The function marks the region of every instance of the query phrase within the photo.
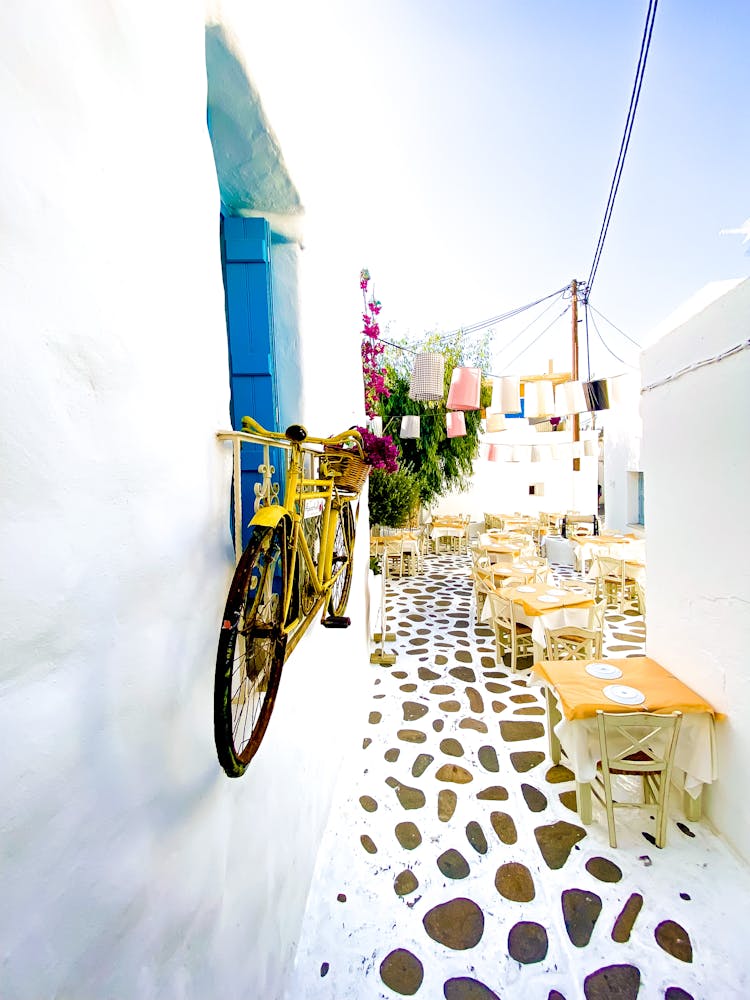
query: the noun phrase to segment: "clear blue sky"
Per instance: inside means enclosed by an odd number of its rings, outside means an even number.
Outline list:
[[[502,312],[588,275],[625,122],[647,8],[646,0],[584,0],[574,5],[555,0],[336,0],[316,5],[282,2],[274,16],[284,32],[278,43],[287,51],[288,99],[268,108],[272,124],[295,112],[308,125],[283,147],[315,222],[316,207],[324,207],[326,238],[348,253],[353,274],[367,264],[393,335],[459,327]],[[750,90],[748,74],[750,4],[741,0],[660,0],[640,103],[619,193],[591,300],[600,311],[637,340],[708,281],[750,274],[750,262],[739,236],[719,236],[719,229],[740,226],[750,214]],[[566,355],[569,324],[566,318],[539,344],[542,356]],[[595,343],[592,355],[595,373],[603,376],[623,369]],[[608,342],[621,356],[634,361],[634,349],[600,322]],[[534,314],[497,328],[498,347]],[[519,348],[544,326],[542,321],[517,343]]]

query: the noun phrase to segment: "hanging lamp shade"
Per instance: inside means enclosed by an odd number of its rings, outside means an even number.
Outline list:
[[[491,444],[488,448],[487,460],[494,462],[502,461],[501,451],[502,449],[497,445]]]
[[[400,438],[420,438],[420,417],[417,415],[405,415],[401,417],[400,432]]]
[[[446,412],[446,429],[448,438],[458,437],[466,435],[466,431],[464,413],[460,412]]]
[[[418,352],[415,358],[410,380],[409,397],[414,400],[425,401],[441,401],[444,396],[444,355],[438,352]]]
[[[511,454],[510,461],[515,462],[521,462],[525,456],[524,452],[525,450],[522,446],[518,445],[514,445],[511,450]]]
[[[511,377],[493,378],[493,385],[491,409],[496,412],[504,414],[521,413],[520,390],[519,379]]]
[[[369,428],[372,434],[379,436],[382,436],[383,432],[383,421],[381,416],[375,416],[369,420]]]
[[[555,414],[553,383],[549,381],[544,380],[540,381],[525,383],[525,399],[524,414],[530,418],[542,418],[551,416]]]
[[[555,414],[561,417],[570,414],[586,412],[588,408],[582,381],[571,381],[555,386]]]
[[[583,457],[583,446],[582,442],[578,441],[576,442],[572,442],[572,456],[574,459]]]
[[[606,378],[583,383],[585,393],[587,402],[587,408],[591,411],[605,410],[609,408],[609,398]]]
[[[594,439],[588,438],[583,442],[584,457],[597,457],[597,443]]]
[[[494,412],[490,411],[487,415],[486,422],[486,432],[489,433],[498,432],[506,430],[506,420],[505,415],[501,412]]]
[[[463,411],[478,410],[480,406],[481,380],[481,372],[480,368],[456,367],[453,371],[446,404],[448,409]]]
[[[542,461],[543,457],[543,449],[538,446],[532,446],[531,451],[531,461],[537,463]]]

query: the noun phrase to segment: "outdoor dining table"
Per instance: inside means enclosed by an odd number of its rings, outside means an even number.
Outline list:
[[[610,556],[614,558],[622,559],[633,565],[645,566],[645,542],[633,535],[607,534],[577,538],[571,538],[576,566],[580,571],[584,570],[589,563],[593,563],[595,555]]]
[[[438,542],[442,538],[458,539],[459,549],[462,543],[465,543],[468,532],[469,522],[446,518],[433,520],[430,530],[430,539],[433,544],[434,551],[437,552],[438,548]]]
[[[568,625],[587,627],[589,620],[589,609],[594,606],[594,601],[589,591],[583,588],[579,591],[558,589],[547,583],[528,584],[522,586],[501,588],[500,593],[505,597],[511,599],[515,607],[515,617],[517,622],[531,627],[536,658],[542,659],[546,645],[545,629],[559,628]],[[513,575],[517,575],[518,565],[510,567]]]
[[[592,819],[591,783],[595,778],[600,752],[596,712],[600,710],[610,713],[642,711],[664,714],[681,711],[683,718],[675,754],[673,781],[680,783],[684,793],[684,809],[687,819],[700,819],[702,788],[718,777],[714,721],[718,714],[712,706],[655,660],[645,656],[607,659],[603,661],[580,660],[538,661],[533,664],[530,683],[542,684],[546,688],[550,755],[554,763],[559,763],[562,749],[575,776],[578,811],[582,823],[590,823]],[[602,665],[622,671],[614,685],[634,688],[646,697],[640,704],[625,705],[612,699],[615,692],[606,690],[614,679],[593,676],[586,668],[601,669]]]
[[[510,541],[499,536],[490,531],[479,535],[479,542],[482,549],[484,549],[492,561],[499,561],[510,562],[520,556],[521,552],[521,546],[516,542]]]

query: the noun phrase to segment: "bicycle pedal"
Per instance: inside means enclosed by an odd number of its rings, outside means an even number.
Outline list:
[[[330,615],[327,617],[322,619],[321,624],[327,628],[334,628],[338,629],[347,628],[351,625],[351,619],[346,616],[338,616]]]

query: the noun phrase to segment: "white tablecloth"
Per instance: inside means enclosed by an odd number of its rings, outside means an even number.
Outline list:
[[[575,566],[574,546],[572,542],[565,538],[552,536],[546,536],[544,544],[544,551],[549,562],[572,567]]]
[[[684,712],[675,755],[675,771],[672,779],[693,798],[699,798],[703,785],[713,782],[718,776],[718,763],[713,715],[709,713]],[[597,721],[595,717],[569,720],[564,717],[555,725],[554,731],[567,757],[567,763],[579,783],[591,783],[596,775],[596,766],[600,756],[600,750]],[[536,674],[532,673],[527,682],[531,686],[545,686]],[[613,702],[612,711],[617,712],[617,707]]]

